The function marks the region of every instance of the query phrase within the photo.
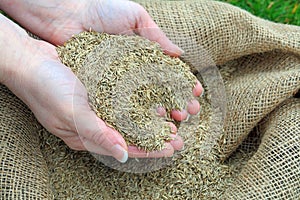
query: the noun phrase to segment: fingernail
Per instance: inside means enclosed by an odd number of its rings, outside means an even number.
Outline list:
[[[197,80],[192,90],[194,96],[197,97],[201,96],[201,95],[203,92],[203,88],[200,82],[198,81]]]
[[[124,163],[128,160],[128,152],[122,147],[118,144],[117,144],[113,146],[111,150],[113,157],[117,159],[119,162]]]
[[[181,56],[182,55],[185,53],[184,50],[179,47],[178,48]]]
[[[173,43],[170,49],[165,49],[172,54],[177,57],[178,56],[182,56],[184,54],[184,50],[182,49],[178,46]]]
[[[199,100],[194,99],[188,102],[188,113],[192,115],[197,115],[200,110],[200,105],[198,101]]]

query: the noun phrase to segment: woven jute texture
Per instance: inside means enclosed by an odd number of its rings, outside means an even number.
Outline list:
[[[0,178],[1,192],[0,199],[43,199],[52,197],[52,193],[49,182],[48,169],[44,158],[40,149],[40,141],[38,134],[39,126],[31,112],[27,109],[25,105],[4,86],[0,84],[0,139],[1,143],[0,148],[1,149],[0,154],[1,162],[0,169],[1,173]]]
[[[299,89],[299,84],[300,62],[299,58],[300,50],[300,27],[296,26],[285,26],[280,24],[276,24],[256,17],[240,9],[223,3],[211,1],[179,1],[175,2],[147,1],[143,4],[161,28],[166,32],[168,37],[182,48],[185,52],[185,56],[193,60],[201,60],[203,55],[198,53],[199,49],[205,49],[207,54],[213,58],[214,62],[218,65],[224,65],[231,69],[225,69],[226,73],[233,71],[231,76],[237,77],[226,84],[227,90],[227,111],[228,113],[224,129],[225,133],[224,137],[220,142],[220,156],[224,159],[230,155],[243,140],[255,125],[268,113],[286,98],[290,97],[294,93]],[[284,56],[284,52],[289,52],[285,55]],[[274,52],[276,49],[278,53]],[[249,57],[243,57],[249,55]]]
[[[253,157],[248,162],[230,188],[225,193],[226,199],[239,199],[241,196],[244,199],[298,199],[300,190],[299,186],[300,164],[300,122],[300,99],[292,99],[287,100],[272,112],[258,125],[258,129],[261,135],[261,144]]]
[[[300,193],[300,102],[299,98],[300,80],[300,27],[273,23],[256,17],[238,8],[223,3],[212,1],[146,1],[140,2],[172,41],[180,46],[185,52],[184,59],[204,65],[206,56],[210,56],[218,66],[224,81],[226,94],[227,112],[221,136],[208,157],[203,158],[199,156],[199,140],[195,139],[193,143],[186,145],[184,150],[179,152],[173,165],[160,170],[144,174],[133,174],[110,169],[99,162],[89,153],[72,151],[63,142],[40,127],[28,109],[2,85],[0,90],[1,176],[1,198],[6,199],[30,198],[45,199],[81,199],[295,199],[299,199]],[[203,108],[199,117],[198,129],[192,133],[201,138],[207,129],[203,128],[211,125],[205,114],[210,108],[206,100],[200,100]]]

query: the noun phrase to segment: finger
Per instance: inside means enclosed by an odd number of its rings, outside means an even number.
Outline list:
[[[162,117],[166,115],[166,109],[163,107],[159,106],[156,110],[157,114]]]
[[[142,8],[140,14],[139,12],[140,16],[138,19],[137,24],[138,29],[136,31],[139,35],[148,39],[159,43],[166,54],[177,57],[183,54],[183,50],[176,45],[171,41],[168,38],[165,34],[157,25],[152,19],[148,13]]]
[[[195,85],[195,86],[192,91],[194,96],[197,97],[198,97],[203,94],[203,90],[204,91],[202,86],[200,82],[199,83],[198,79]]]
[[[88,140],[87,138],[81,137],[80,139],[84,148],[88,151],[94,153],[101,155],[112,156],[112,155],[111,151],[105,150],[107,149],[103,148],[97,144],[92,141]],[[118,155],[121,152],[117,152]],[[119,155],[120,157],[122,156],[120,155]]]
[[[174,149],[175,150],[183,150],[184,146],[184,142],[183,140],[179,135],[171,134],[171,137],[174,139],[170,141],[170,143]]]
[[[195,100],[190,100],[192,101],[188,102],[188,110],[187,108],[188,113],[192,115],[197,115],[195,114],[199,113],[200,109],[200,105],[198,101],[194,99]]]
[[[99,147],[100,146],[94,143],[95,142],[90,141],[83,137],[79,138],[79,136],[75,137],[70,137],[66,138],[65,143],[72,149],[79,151],[87,150],[94,153],[102,155],[111,156],[111,152],[110,152],[103,148]],[[168,123],[171,127],[173,135],[172,133],[170,136],[173,140],[170,141],[170,143],[174,149],[175,150],[182,150],[184,146],[184,144],[183,140],[180,136],[175,134],[177,132],[177,128],[173,123],[169,122]]]
[[[182,121],[186,119],[187,119],[188,115],[188,112],[185,110],[180,110],[182,111],[176,110],[172,110],[171,112],[171,116],[174,120],[178,121]]]
[[[128,146],[128,153],[129,157],[136,158],[155,158],[166,157],[170,157],[174,154],[174,150],[173,146],[169,143],[165,143],[165,148],[163,150],[159,151],[147,152],[143,150],[138,149],[136,146]]]
[[[171,132],[172,134],[176,134],[177,132],[177,128],[174,123],[170,122],[167,122],[168,124],[171,128]]]
[[[82,110],[74,113],[76,114],[74,118],[77,131],[86,146],[87,150],[97,153],[109,152],[111,156],[115,158],[119,161],[123,163],[127,161],[128,156],[126,143],[122,136],[115,130],[109,127],[100,119],[96,115],[92,110]],[[91,145],[92,143],[97,144],[97,149],[95,146]]]

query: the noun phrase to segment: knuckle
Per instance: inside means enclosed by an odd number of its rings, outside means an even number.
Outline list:
[[[105,129],[107,128],[104,128],[100,129],[90,129],[86,130],[86,134],[90,136],[91,140],[95,143],[101,146],[102,145],[105,143],[106,139],[106,138],[105,134],[107,130]]]

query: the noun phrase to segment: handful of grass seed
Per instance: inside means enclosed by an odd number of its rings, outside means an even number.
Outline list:
[[[88,32],[83,32],[73,37],[62,46],[57,48],[61,61],[73,71],[83,83],[87,89],[91,106],[98,116],[111,126],[121,133],[127,143],[134,145],[146,151],[160,150],[164,148],[164,143],[170,140],[171,128],[167,125],[166,121],[172,121],[169,114],[165,118],[157,116],[155,109],[159,106],[164,107],[168,113],[173,109],[185,109],[188,100],[192,99],[192,90],[196,81],[196,77],[190,72],[190,68],[178,58],[172,58],[164,54],[158,44],[138,36],[125,36],[109,35],[104,33]]]

